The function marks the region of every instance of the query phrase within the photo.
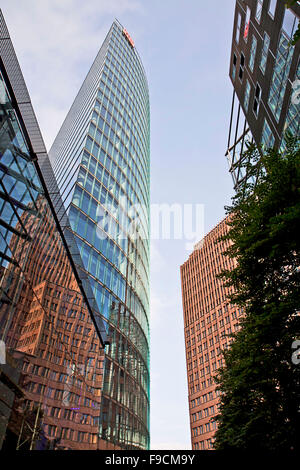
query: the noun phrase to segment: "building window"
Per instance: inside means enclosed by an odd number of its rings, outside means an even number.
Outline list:
[[[62,428],[61,436],[63,439],[67,439],[68,434],[68,430],[70,429],[66,428]]]
[[[255,18],[258,23],[260,23],[261,16],[263,4],[263,0],[257,0],[257,2],[256,13]]]
[[[57,427],[53,425],[48,425],[48,435],[51,437],[55,437]]]
[[[241,53],[240,65],[239,72],[239,78],[242,83],[243,78],[244,66],[245,62],[245,58],[243,53]]]
[[[290,38],[291,38],[295,32],[298,26],[299,21],[295,14],[289,9],[286,9],[283,20],[282,29],[287,35],[289,39]]]
[[[212,421],[212,430],[216,430],[217,428],[217,422],[216,421]]]
[[[250,54],[249,65],[250,70],[253,72],[254,65],[256,52],[257,46],[257,40],[255,36],[253,34],[252,39],[252,41]]]
[[[247,6],[245,22],[244,34],[244,38],[245,42],[247,42],[249,30],[250,23],[250,19],[251,11],[249,7]]]
[[[256,86],[254,101],[253,106],[253,110],[256,117],[258,116],[260,103],[261,93],[261,89],[258,83]]]
[[[212,439],[208,439],[207,442],[207,447],[208,449],[212,449],[213,448]]]
[[[284,126],[284,133],[288,130],[294,135],[299,135],[300,131],[300,114],[299,97],[300,75],[300,61],[299,59],[297,70],[295,75],[295,79],[292,85],[292,91],[290,99],[290,102]],[[283,151],[285,147],[284,140],[284,134],[283,136],[281,144],[281,148]]]
[[[264,119],[264,121],[262,133],[262,138],[261,140],[263,145],[267,148],[273,147],[274,145],[274,140],[275,142],[274,136],[266,119]]]
[[[289,40],[286,36],[286,34],[282,31],[280,35],[279,41],[273,73],[269,94],[268,103],[270,109],[278,123],[281,113],[282,104],[283,102],[288,78],[293,55],[294,51],[294,47],[290,46]]]
[[[274,20],[275,13],[277,2],[277,0],[270,0],[268,12],[268,13]]]
[[[266,66],[269,48],[270,42],[270,38],[267,33],[264,33],[263,45],[262,47],[260,64],[260,68],[263,74],[265,73]]]
[[[237,23],[236,32],[236,36],[235,38],[238,45],[239,42],[240,35],[241,23],[241,15],[242,14],[238,13]]]
[[[236,72],[236,68],[237,58],[235,54],[233,54],[233,61],[232,76],[233,81],[235,80]]]

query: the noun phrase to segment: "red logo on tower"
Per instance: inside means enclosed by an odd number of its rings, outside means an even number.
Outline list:
[[[134,48],[134,42],[129,34],[125,28],[123,30],[123,35],[125,35],[125,36],[132,47]]]

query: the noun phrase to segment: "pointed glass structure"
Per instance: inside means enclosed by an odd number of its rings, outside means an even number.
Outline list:
[[[107,345],[105,349],[104,379],[99,434],[107,448],[149,448],[149,162],[149,136],[150,126],[148,84],[142,64],[133,42],[126,30],[116,20],[112,25],[100,50],[50,150],[49,155],[59,189],[62,202],[54,203],[59,219],[68,216],[86,274],[107,333]]]

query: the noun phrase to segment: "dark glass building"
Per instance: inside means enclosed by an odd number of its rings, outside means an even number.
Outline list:
[[[149,447],[149,125],[149,99],[147,81],[142,64],[132,39],[118,21],[114,21],[102,46],[50,150],[49,155],[62,200],[54,203],[60,221],[67,214],[86,277],[104,324],[109,344],[105,349],[104,378],[100,434],[102,439],[126,449]]]
[[[235,188],[246,178],[245,170],[241,165],[243,153],[246,149],[245,143],[252,140],[257,144],[261,143],[267,147],[276,147],[284,150],[284,133],[288,130],[295,135],[299,135],[299,110],[300,66],[299,62],[300,40],[293,46],[291,41],[298,26],[300,13],[300,6],[298,1],[291,8],[287,9],[284,1],[270,0],[237,0],[235,11],[230,66],[230,78],[234,87],[229,132],[228,145],[226,153]]]

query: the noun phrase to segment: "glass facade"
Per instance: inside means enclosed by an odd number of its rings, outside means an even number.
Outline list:
[[[246,160],[244,153],[247,149],[247,143],[253,142],[253,138],[251,133],[242,108],[239,102],[235,99],[235,95],[233,95],[232,111],[231,118],[231,131],[229,135],[228,148],[226,155],[231,174],[235,185],[240,184],[240,182],[244,180],[246,176],[245,164]],[[248,80],[246,80],[246,84],[244,100],[244,106],[248,106],[248,100],[251,90],[251,86]]]
[[[293,34],[297,29],[298,21],[297,17],[290,10],[286,10],[283,20],[283,23],[278,45],[276,57],[270,89],[268,103],[270,109],[274,115],[275,118],[278,122],[281,114],[282,104],[284,99],[289,73],[294,51],[294,46],[291,46],[290,41]]]
[[[268,123],[266,119],[264,119],[263,129],[262,132],[262,136],[261,141],[265,148],[272,148],[274,145],[274,140],[275,142],[274,136]]]
[[[299,136],[300,130],[300,104],[299,100],[300,78],[300,59],[298,65],[295,76],[295,80],[293,81],[292,88],[292,92],[284,126],[284,133],[287,131],[291,132],[295,136]],[[281,147],[282,151],[285,148],[284,137],[283,135],[281,142]]]
[[[261,16],[263,5],[263,0],[257,0],[257,2],[255,18],[258,23],[260,23]]]
[[[255,36],[253,34],[252,38],[251,49],[250,53],[249,66],[250,70],[253,72],[254,65],[256,53],[257,44],[257,40]]]
[[[115,20],[57,136],[49,154],[58,184],[89,282],[105,325],[110,344],[106,346],[105,355],[102,408],[99,432],[102,439],[111,445],[126,449],[149,447],[149,130],[149,103],[148,88],[144,70],[137,52],[129,35],[119,23]]]
[[[241,22],[236,24],[232,42],[230,74],[234,89],[231,110],[228,141],[226,154],[235,189],[248,178],[243,167],[245,158],[243,154],[246,150],[244,142],[250,139],[258,145],[262,143],[267,147],[274,147],[284,151],[285,147],[284,139],[286,131],[290,131],[294,136],[299,135],[299,99],[300,93],[299,50],[298,45],[292,46],[292,39],[298,27],[299,21],[299,1],[287,8],[272,0],[250,0],[243,2],[236,0],[235,18],[241,17]],[[249,35],[248,45],[238,43],[234,40],[239,24],[244,28],[244,38],[246,42]],[[239,71],[235,70],[239,61]],[[249,65],[246,70],[244,64]],[[237,97],[238,107],[235,103]],[[238,74],[239,80],[235,79]]]
[[[268,55],[270,42],[270,39],[267,33],[264,33],[264,37],[263,42],[261,54],[260,67],[261,70],[264,75],[266,67]]]
[[[100,448],[99,426],[101,414],[101,394],[103,383],[104,352],[76,280],[52,212],[45,188],[39,175],[39,165],[30,140],[24,131],[24,125],[9,81],[4,68],[0,73],[0,204],[0,336],[2,348],[0,367],[0,446],[1,450],[96,449]],[[18,86],[22,82],[18,76]]]
[[[41,186],[27,147],[25,140],[9,95],[7,91],[2,73],[0,75],[0,104],[1,108],[0,149],[1,155],[0,168],[1,201],[0,212],[1,218],[0,259],[1,265],[4,270],[9,263],[14,264],[14,254],[11,242],[13,235],[17,236],[21,243],[23,241],[24,247],[28,245],[28,233],[26,229],[26,224],[27,216],[30,217],[32,213],[38,213],[38,209],[36,203],[37,198],[42,191]],[[24,252],[24,260],[27,259]]]
[[[249,82],[247,78],[246,82],[245,93],[244,102],[244,106],[246,113],[248,110],[250,94],[251,87]]]

